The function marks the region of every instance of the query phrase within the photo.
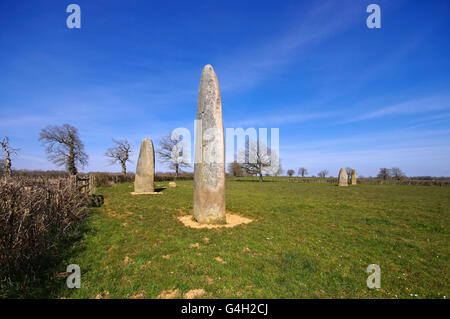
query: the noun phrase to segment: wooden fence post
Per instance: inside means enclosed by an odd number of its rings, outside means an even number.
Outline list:
[[[96,190],[95,183],[95,175],[91,175],[93,174],[89,175],[89,194],[94,195]]]

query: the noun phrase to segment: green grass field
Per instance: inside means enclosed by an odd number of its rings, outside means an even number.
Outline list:
[[[227,181],[226,199],[227,211],[253,219],[252,223],[231,228],[213,229],[189,229],[177,220],[178,216],[192,213],[193,197],[193,181],[177,181],[178,187],[163,189],[163,195],[130,195],[133,185],[126,183],[98,190],[106,197],[104,206],[94,209],[82,228],[82,238],[76,242],[57,271],[64,272],[66,265],[74,263],[81,267],[81,289],[67,289],[63,275],[55,276],[50,287],[35,290],[34,296],[47,297],[94,298],[98,295],[111,298],[124,298],[135,297],[155,298],[164,291],[179,289],[180,295],[192,289],[205,289],[204,298],[444,298],[450,295],[449,267],[450,219],[450,187],[399,186],[395,185],[360,185],[343,188],[327,183],[292,183],[284,179],[261,183],[244,179]],[[366,267],[370,264],[378,264],[381,268],[381,289],[368,289]],[[166,187],[168,183],[155,183]],[[217,261],[217,257],[222,258],[224,262]]]

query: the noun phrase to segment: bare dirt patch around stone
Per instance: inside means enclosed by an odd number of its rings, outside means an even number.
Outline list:
[[[161,192],[142,192],[138,193],[136,192],[131,192],[131,195],[149,195],[164,194]]]
[[[201,224],[194,220],[192,215],[187,215],[178,217],[178,218],[186,227],[197,228],[205,228],[209,229],[218,228],[229,228],[237,226],[243,224],[247,224],[253,221],[252,219],[251,219],[234,214],[227,213],[226,216],[226,224]]]

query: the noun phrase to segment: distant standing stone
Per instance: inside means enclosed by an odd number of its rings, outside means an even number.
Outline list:
[[[341,168],[339,174],[339,182],[338,186],[348,186],[348,177],[347,172],[345,168]]]
[[[154,193],[154,173],[155,161],[153,144],[151,139],[145,138],[142,142],[136,169],[136,172],[134,186],[134,194],[145,193]]]
[[[356,185],[357,183],[357,178],[356,171],[354,168],[352,171],[352,176],[351,181],[352,185]]]
[[[177,186],[175,182],[169,182],[168,186],[172,188],[176,187]]]
[[[198,100],[197,117],[197,133],[195,143],[194,186],[194,218],[197,222],[207,224],[222,224],[226,223],[225,203],[225,162],[224,137],[221,100],[218,80],[215,71],[211,65],[206,65],[203,69],[201,77]]]

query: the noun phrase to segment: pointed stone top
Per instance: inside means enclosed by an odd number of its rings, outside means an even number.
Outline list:
[[[222,116],[219,84],[217,76],[213,68],[210,64],[206,64],[202,70],[199,91],[197,113],[197,119],[202,121],[203,129],[207,129],[211,127],[223,127],[222,120]]]
[[[203,71],[207,70],[211,70],[214,71],[214,67],[213,69],[212,65],[208,64],[204,66]]]
[[[142,141],[141,146],[141,148],[151,148],[149,147],[153,148],[153,143],[152,139],[148,138],[144,138]]]
[[[213,67],[209,64],[205,65],[202,71],[202,76],[206,76],[204,75],[211,76],[213,78],[217,78],[217,76]]]

